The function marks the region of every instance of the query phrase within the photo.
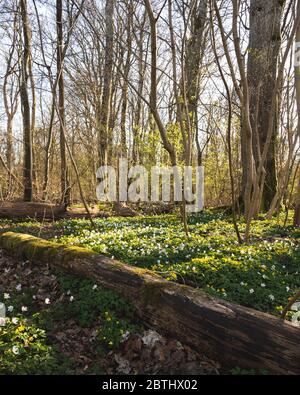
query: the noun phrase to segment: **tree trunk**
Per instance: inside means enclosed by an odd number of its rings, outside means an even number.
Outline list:
[[[297,191],[296,200],[294,215],[294,226],[296,227],[300,227],[300,179],[299,182]]]
[[[192,128],[195,132],[196,128],[195,122],[197,118],[196,115],[197,107],[199,99],[199,91],[201,79],[200,70],[205,52],[206,42],[206,35],[205,30],[208,21],[207,17],[209,0],[199,0],[196,5],[193,6],[191,18],[191,34],[186,46],[186,74],[187,80],[186,85],[186,89],[188,104],[188,111],[190,115]]]
[[[296,50],[295,63],[296,61],[295,68],[295,78],[296,98],[297,105],[298,121],[298,135],[300,135],[300,51],[299,47],[300,39],[300,24],[297,29],[296,36],[296,44],[297,42]],[[299,174],[299,182],[298,187],[296,193],[296,197],[294,217],[294,226],[300,227],[300,172]],[[297,15],[299,15],[300,11],[300,1],[298,0],[297,5]]]
[[[23,124],[24,144],[24,165],[23,163],[24,170],[23,174],[24,184],[24,201],[32,201],[33,195],[33,187],[32,178],[33,174],[32,145],[32,136],[30,108],[28,89],[29,72],[30,52],[30,45],[31,35],[27,12],[27,0],[20,0],[23,35],[24,47],[22,56],[21,79],[20,92]]]
[[[51,150],[53,146],[53,126],[55,114],[55,99],[54,94],[55,96],[56,92],[52,92],[53,95],[51,109],[49,126],[48,131],[47,141],[45,149],[45,153],[44,174],[43,188],[42,197],[45,202],[46,201],[48,200],[48,192],[49,178],[50,168]]]
[[[14,78],[13,75],[16,67],[13,63],[13,58],[16,50],[17,44],[17,33],[18,16],[17,12],[14,12],[13,29],[13,33],[11,45],[7,60],[7,65],[5,74],[3,80],[3,100],[5,112],[7,118],[6,129],[6,162],[8,171],[7,186],[7,198],[10,194],[12,189],[12,176],[14,160],[13,139],[13,121],[18,108],[18,97],[17,78]]]
[[[146,12],[143,14],[143,18],[141,22],[140,33],[138,37],[136,37],[137,44],[138,58],[138,83],[137,92],[138,92],[136,105],[134,110],[133,125],[133,138],[132,155],[132,159],[133,165],[135,165],[142,162],[141,157],[140,147],[143,128],[143,105],[142,98],[145,80],[145,74],[147,62],[147,52],[144,57],[144,38],[145,34]]]
[[[157,76],[157,20],[154,14],[151,1],[149,0],[144,0],[145,6],[148,16],[150,24],[150,30],[151,52],[151,76],[150,99],[150,110],[154,120],[158,128],[161,138],[164,149],[168,152],[172,166],[177,166],[176,153],[174,147],[168,138],[167,131],[160,116],[158,109],[157,102],[157,83],[158,85]]]
[[[99,142],[99,154],[100,164],[103,165],[107,164],[108,157],[107,156],[109,133],[110,106],[111,100],[112,80],[112,76],[114,53],[114,22],[115,0],[106,0],[105,13],[106,34],[105,51],[105,62],[103,74],[103,84],[102,101],[101,108],[99,116],[99,137],[98,135]]]
[[[221,362],[224,366],[257,369],[266,369],[269,373],[290,374],[300,374],[300,330],[288,322],[267,314],[211,297],[200,290],[167,281],[150,271],[130,266],[95,253],[90,250],[78,247],[70,247],[50,242],[27,235],[9,232],[0,235],[0,246],[11,253],[36,262],[41,265],[48,263],[54,267],[67,271],[73,274],[89,278],[129,299],[135,306],[140,319],[151,327],[171,336]]]
[[[70,203],[70,188],[68,170],[67,160],[65,128],[66,128],[65,115],[65,93],[64,84],[63,67],[64,69],[63,60],[63,19],[62,0],[56,0],[56,15],[57,37],[57,67],[58,93],[59,97],[58,100],[59,110],[60,132],[60,146],[61,168],[61,203],[67,205]]]
[[[6,153],[7,165],[10,171],[12,171],[13,165],[13,121],[11,117],[9,116],[8,115],[7,122],[7,136],[6,140],[7,146]]]
[[[122,157],[127,155],[126,132],[126,119],[128,100],[128,81],[130,70],[131,65],[132,47],[132,35],[133,13],[133,5],[131,1],[128,5],[127,18],[127,41],[126,45],[127,55],[124,67],[124,74],[122,90],[122,95],[121,102],[122,100],[121,113],[121,149]]]
[[[253,132],[253,153],[257,169],[259,165],[259,160],[265,146],[267,138],[271,107],[273,96],[278,93],[274,91],[277,74],[279,53],[281,44],[281,20],[283,11],[284,1],[276,0],[251,0],[250,5],[250,32],[248,56],[248,78],[250,98],[250,109],[251,121]],[[265,183],[262,198],[262,208],[264,211],[268,210],[275,195],[277,190],[276,159],[276,141],[278,133],[278,115],[276,110],[274,126],[268,153],[264,166],[266,171]]]

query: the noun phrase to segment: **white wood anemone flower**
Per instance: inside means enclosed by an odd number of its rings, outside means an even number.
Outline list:
[[[296,311],[295,312],[292,316],[292,323],[297,326],[300,327],[300,302],[296,302],[291,308],[292,311]]]

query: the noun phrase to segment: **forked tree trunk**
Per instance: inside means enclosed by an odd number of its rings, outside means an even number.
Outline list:
[[[287,322],[273,316],[211,297],[199,290],[167,281],[150,271],[130,266],[95,253],[90,250],[77,247],[70,247],[50,242],[27,235],[9,232],[0,235],[0,246],[11,253],[34,261],[41,266],[47,263],[70,273],[92,279],[107,288],[111,289],[129,299],[135,306],[140,319],[148,325],[185,343],[228,366],[257,369],[267,369],[269,373],[300,374],[300,329]]]

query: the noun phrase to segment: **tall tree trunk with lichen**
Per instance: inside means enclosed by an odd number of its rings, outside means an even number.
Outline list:
[[[274,91],[277,74],[279,53],[281,44],[281,20],[285,1],[281,0],[251,0],[250,5],[250,30],[248,56],[248,78],[250,98],[250,109],[251,123],[253,131],[253,153],[256,166],[258,168],[261,155],[267,140],[269,117],[273,96],[278,93]],[[265,164],[264,163],[266,173],[264,189],[262,195],[261,210],[268,210],[275,195],[277,190],[276,155],[276,141],[278,133],[278,115],[276,109],[275,118],[271,141]]]
[[[201,67],[203,60],[206,45],[207,29],[206,30],[208,19],[207,17],[209,0],[198,0],[195,2],[191,1],[192,10],[191,13],[190,32],[190,36],[186,44],[186,59],[185,63],[186,75],[186,92],[188,104],[188,111],[190,115],[192,128],[196,131],[196,126],[195,124],[197,119],[196,115],[199,98],[199,91],[201,79]]]

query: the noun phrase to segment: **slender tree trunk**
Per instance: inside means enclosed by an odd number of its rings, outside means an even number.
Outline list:
[[[3,91],[4,105],[7,119],[6,126],[6,162],[8,170],[7,187],[7,195],[9,195],[11,191],[12,185],[12,177],[14,157],[13,150],[13,121],[17,108],[17,95],[12,101],[11,99],[9,104],[8,96],[12,97],[13,93],[13,88],[9,88],[11,89],[10,93],[7,92],[8,86],[7,88],[8,82],[8,73],[4,78]]]
[[[113,60],[114,58],[113,54],[114,44],[114,22],[115,0],[106,0],[105,13],[106,34],[105,51],[105,62],[103,76],[103,83],[102,102],[99,117],[99,154],[100,164],[103,165],[107,163],[108,159],[107,155],[109,135],[110,106],[111,101],[112,81]]]
[[[18,16],[17,12],[14,12],[13,29],[12,43],[7,59],[7,66],[3,81],[3,97],[4,107],[7,119],[6,128],[6,163],[8,171],[7,184],[7,196],[9,196],[11,192],[12,186],[12,176],[14,159],[13,140],[13,121],[18,108],[18,89],[16,89],[17,82],[17,78],[14,78],[13,76],[15,69],[13,62],[14,55],[16,51],[18,30],[17,26],[18,22]]]
[[[191,145],[190,136],[186,129],[188,129],[187,122],[184,122],[183,107],[181,103],[179,95],[179,91],[177,87],[177,75],[176,52],[176,47],[172,16],[172,0],[168,0],[170,39],[172,55],[173,83],[173,87],[175,99],[177,107],[177,114],[179,122],[179,127],[181,132],[184,149],[184,160],[185,166],[190,166],[190,149]],[[187,236],[188,234],[187,214],[186,209],[186,202],[184,194],[184,186],[182,192],[183,198],[181,209],[181,214],[185,232]]]
[[[62,0],[56,0],[56,18],[57,30],[57,62],[58,84],[58,96],[59,113],[60,127],[60,146],[61,168],[61,202],[67,206],[70,202],[70,188],[68,170],[67,160],[66,143],[66,137],[64,131],[66,127],[65,114],[65,91],[64,86],[63,63],[64,59],[63,58],[63,17]]]
[[[49,124],[47,140],[45,151],[44,175],[43,190],[43,200],[47,201],[48,197],[49,174],[50,167],[51,151],[53,144],[53,125],[55,114],[55,99],[53,96],[52,102],[50,118],[50,124]],[[55,92],[53,92],[53,95],[55,95]]]
[[[137,163],[141,158],[141,153],[139,152],[139,148],[142,130],[142,124],[141,126],[142,118],[142,114],[143,108],[142,97],[144,86],[145,75],[146,65],[146,59],[144,60],[144,44],[143,46],[144,38],[144,30],[146,19],[146,13],[145,11],[141,25],[141,29],[140,34],[137,40],[138,52],[138,69],[139,75],[137,93],[138,91],[136,107],[134,112],[133,127],[133,139],[132,156],[133,164],[137,164]]]
[[[13,170],[13,119],[15,114],[15,110],[13,108],[9,108],[8,100],[7,85],[7,76],[5,76],[4,81],[3,89],[4,105],[6,113],[7,120],[6,125],[6,162],[8,170],[7,187],[7,195],[9,195],[11,190],[11,183],[12,179],[11,175]]]
[[[157,28],[156,26],[157,20],[154,15],[152,5],[150,0],[144,0],[145,5],[149,19],[150,23],[150,29],[151,51],[151,77],[150,100],[150,110],[152,114],[158,128],[162,141],[165,150],[168,152],[172,167],[177,165],[176,153],[174,148],[168,138],[166,129],[159,114],[157,103]]]
[[[31,101],[31,122],[32,144],[32,179],[33,185],[37,195],[38,195],[38,184],[36,168],[35,151],[35,146],[34,142],[35,136],[36,112],[36,96],[35,83],[34,79],[32,62],[31,55],[30,57],[28,67],[29,79],[30,83]]]
[[[121,118],[121,149],[122,155],[127,156],[126,131],[126,119],[128,100],[128,80],[130,69],[131,58],[132,52],[132,34],[133,12],[133,6],[132,1],[128,4],[127,27],[127,43],[126,47],[127,51],[127,55],[124,70],[124,78],[122,90],[122,95]]]
[[[7,123],[6,142],[7,146],[6,150],[6,154],[7,166],[10,172],[12,171],[13,165],[13,120],[9,115],[7,118]]]
[[[20,92],[23,123],[24,145],[24,165],[23,163],[24,170],[23,174],[24,184],[24,201],[32,201],[33,195],[33,187],[32,183],[33,169],[32,140],[31,118],[31,114],[28,90],[29,71],[30,53],[30,45],[31,35],[28,18],[27,9],[27,0],[20,0],[21,17],[22,21],[23,35],[23,49],[21,71],[21,79]]]
[[[220,74],[222,80],[227,94],[228,106],[228,111],[227,134],[228,158],[229,169],[231,188],[232,210],[232,215],[234,227],[237,237],[239,244],[241,245],[243,241],[240,233],[238,224],[237,220],[236,207],[236,197],[235,188],[233,167],[232,150],[232,116],[233,113],[232,108],[232,94],[231,92],[219,60],[218,57],[216,48],[215,35],[214,31],[212,13],[211,15],[211,21],[212,43],[213,49],[217,64]]]
[[[300,22],[296,33],[296,45],[297,45],[296,49],[297,53],[295,58],[297,61],[295,65],[295,77],[296,97],[297,104],[298,122],[298,133],[300,136],[300,51],[299,47],[300,39]],[[300,226],[300,171],[299,173],[299,180],[298,187],[296,193],[296,197],[294,217],[294,225],[298,227]],[[299,16],[300,10],[300,1],[298,1],[297,6],[297,13]]]
[[[300,225],[300,181],[299,179],[298,187],[296,193],[295,211],[294,214],[294,226],[299,227]],[[299,173],[300,175],[300,172]]]

